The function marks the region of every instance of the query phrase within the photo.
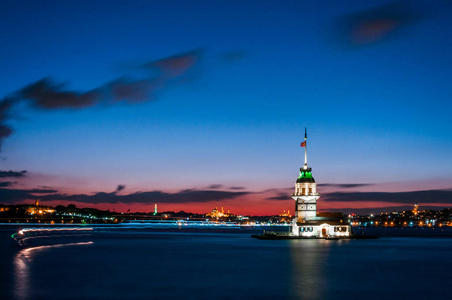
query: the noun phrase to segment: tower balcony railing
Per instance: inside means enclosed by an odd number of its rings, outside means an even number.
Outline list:
[[[294,193],[290,195],[293,196],[320,196],[320,193],[314,193],[306,194],[298,193]]]

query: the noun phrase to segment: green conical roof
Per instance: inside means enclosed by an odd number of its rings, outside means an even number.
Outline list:
[[[300,168],[300,174],[296,182],[299,183],[315,183],[315,180],[312,175],[312,170],[311,168],[303,169],[305,168]]]

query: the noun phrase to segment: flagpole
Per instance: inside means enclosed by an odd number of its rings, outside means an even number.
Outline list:
[[[305,126],[305,166],[307,166],[307,131]]]

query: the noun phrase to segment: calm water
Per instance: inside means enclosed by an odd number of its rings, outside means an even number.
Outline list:
[[[0,264],[0,299],[227,299],[410,299],[448,299],[452,262],[452,238],[390,237],[373,240],[328,241],[322,240],[297,240],[263,241],[251,238],[251,230],[228,229],[212,230],[160,229],[126,229],[104,228],[86,240],[67,245],[59,245],[56,241],[53,246],[22,249],[11,247],[10,235],[18,230],[15,226],[0,226],[1,259]]]

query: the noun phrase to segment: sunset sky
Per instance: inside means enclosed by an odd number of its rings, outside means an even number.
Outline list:
[[[157,202],[160,211],[181,210],[204,213],[221,206],[236,214],[278,214],[295,208],[290,196],[305,155],[300,144],[308,128],[308,160],[321,195],[317,205],[320,210],[365,213],[410,209],[417,201],[421,209],[452,207],[452,79],[451,1],[430,1],[193,1],[23,1],[5,0],[0,3],[0,100],[0,204],[32,203],[37,199],[48,205],[68,204],[120,211],[152,211]]]

